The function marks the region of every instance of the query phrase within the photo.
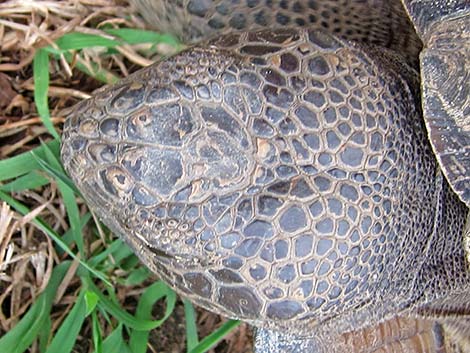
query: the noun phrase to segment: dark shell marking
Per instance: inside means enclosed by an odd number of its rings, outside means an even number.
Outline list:
[[[196,303],[226,315],[245,320],[259,326],[296,329],[299,333],[311,333],[312,324],[327,320],[339,331],[355,328],[433,297],[457,285],[451,281],[441,284],[437,272],[423,271],[423,267],[450,262],[444,258],[451,252],[463,260],[448,266],[465,267],[461,234],[465,210],[437,175],[437,166],[425,135],[416,99],[401,76],[390,69],[387,51],[374,60],[363,51],[324,32],[301,30],[280,30],[226,35],[206,45],[193,48],[130,76],[117,86],[102,88],[93,98],[79,104],[65,124],[62,149],[63,163],[94,211],[139,254],[144,263]],[[431,292],[419,285],[423,276],[437,287]],[[446,236],[438,236],[447,229],[443,224],[453,224]],[[447,216],[440,220],[443,205]]]

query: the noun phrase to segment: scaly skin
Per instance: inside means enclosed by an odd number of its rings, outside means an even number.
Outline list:
[[[396,51],[412,31],[405,26],[402,37],[386,42],[379,28],[393,29],[400,12],[362,38],[367,21],[350,22],[351,32],[342,27],[337,37],[328,32],[334,25],[322,30],[290,28],[230,33],[200,44],[134,74],[115,85],[98,90],[91,99],[78,104],[65,123],[61,159],[90,206],[110,228],[132,247],[142,261],[183,295],[199,305],[223,315],[246,321],[260,328],[257,341],[259,352],[288,351],[362,352],[401,344],[402,349],[453,351],[434,324],[424,320],[396,319],[396,315],[436,318],[467,312],[468,274],[463,234],[467,210],[442,177],[428,139],[419,107],[418,76]],[[214,7],[226,1],[173,2],[176,12],[206,20]],[[427,329],[383,332],[392,322],[410,322]],[[350,344],[361,335],[377,335],[378,342]],[[382,10],[396,8],[396,3],[382,3]],[[168,2],[153,2],[170,13]],[[332,2],[307,2],[328,8]],[[211,5],[203,9],[190,8],[196,4]],[[360,2],[353,2],[352,11],[357,11]],[[282,1],[274,4],[282,13]],[[246,1],[239,9],[256,2]],[[413,63],[413,47],[408,53]]]

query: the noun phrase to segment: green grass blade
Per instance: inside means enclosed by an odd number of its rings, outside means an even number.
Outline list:
[[[49,337],[51,334],[51,328],[52,324],[51,320],[50,315],[46,315],[44,324],[42,325],[40,330],[38,334],[39,342],[39,350],[41,353],[46,351],[48,343],[49,343]]]
[[[107,245],[107,249],[101,249],[97,254],[92,256],[89,261],[89,264],[96,268],[100,263],[105,271],[118,267],[126,271],[133,269],[140,262],[136,256],[132,251],[127,244],[125,244],[122,240],[118,238]],[[110,256],[112,257],[112,261],[108,261]],[[130,266],[129,264],[134,264]]]
[[[42,148],[43,146],[44,155],[44,159],[55,169],[63,171],[63,168],[61,163],[59,159],[60,159],[60,151],[59,149],[55,150],[52,150],[47,144],[41,143]]]
[[[83,237],[81,231],[81,222],[79,210],[74,192],[67,185],[60,181],[57,181],[58,188],[62,196],[63,202],[67,211],[67,215],[71,229],[73,238],[77,246],[78,250],[82,257],[82,259],[86,257],[84,244]]]
[[[15,179],[11,182],[4,185],[0,185],[0,190],[10,193],[13,192],[17,192],[27,190],[35,189],[41,187],[50,183],[50,180],[42,176],[35,171],[26,174]]]
[[[69,246],[73,243],[74,239],[73,237],[72,230],[70,229],[63,234],[62,238],[61,238],[66,245]],[[82,228],[89,222],[91,218],[91,215],[88,211],[80,220],[80,229],[84,229]],[[88,259],[87,262],[90,267],[94,268],[97,266],[92,265],[90,261]],[[62,251],[59,247],[58,252],[58,254],[61,255],[63,254],[63,249]]]
[[[0,181],[4,181],[9,179],[16,178],[23,175],[31,172],[35,170],[40,169],[40,166],[36,160],[35,161],[34,155],[40,158],[45,158],[45,149],[44,145],[39,147],[38,147],[31,151],[23,153],[14,157],[3,160],[0,161]],[[60,143],[57,139],[44,144],[55,153],[59,154]]]
[[[103,353],[103,348],[102,335],[100,325],[96,311],[92,311],[92,332],[93,344],[95,348],[95,352],[98,353]]]
[[[109,244],[105,250],[102,250],[95,255],[92,256],[89,260],[90,265],[94,267],[98,266],[98,264],[99,264],[108,258],[108,256],[112,255],[118,251],[122,251],[121,248],[123,248],[129,252],[129,255],[133,254],[127,245],[120,240],[121,239],[116,239],[110,244]]]
[[[94,292],[90,291],[87,290],[85,293],[86,313],[87,316],[94,312],[97,305],[99,301],[99,298]]]
[[[122,335],[122,331],[123,325],[121,324],[103,341],[102,351],[106,353],[133,353],[125,343]],[[98,353],[95,349],[94,353]]]
[[[136,318],[144,320],[150,319],[153,305],[161,298],[165,298],[166,302],[166,309],[163,318],[154,322],[159,326],[170,316],[174,309],[176,301],[176,295],[164,282],[160,281],[148,287],[143,293],[138,303],[136,311]],[[135,353],[145,353],[147,350],[147,346],[149,334],[149,330],[142,331],[134,330],[130,336],[130,348]]]
[[[38,156],[35,151],[31,151],[33,157],[40,168],[55,179],[65,184],[77,195],[81,195],[79,191],[76,187],[72,180],[68,177],[63,169],[62,165],[58,158],[58,154],[56,155],[54,151],[47,146],[46,144],[42,144],[44,155],[44,157]],[[60,151],[55,151],[58,153]]]
[[[34,57],[33,62],[34,93],[34,99],[38,113],[41,118],[44,125],[54,138],[59,139],[59,136],[52,123],[49,110],[48,103],[49,75],[49,56],[48,52],[42,49],[38,49]]]
[[[134,257],[135,256],[131,249],[123,242],[122,241],[122,246],[117,247],[113,250],[112,255],[114,259],[118,264],[123,262],[126,259],[130,257]]]
[[[130,328],[140,331],[148,331],[153,329],[161,325],[163,319],[161,320],[150,320],[138,318],[130,314],[119,306],[116,301],[110,299],[95,286],[91,280],[83,278],[84,279],[89,290],[90,290],[97,294],[99,298],[98,306],[109,313],[113,316],[120,322]],[[169,307],[172,309],[173,301],[176,301],[176,296],[173,291],[169,290],[166,295],[167,305]]]
[[[137,268],[130,271],[124,282],[124,285],[129,286],[135,286],[139,285],[149,278],[151,274],[151,272],[145,267],[141,266]]]
[[[41,294],[16,326],[4,335],[0,340],[0,352],[17,353],[23,353],[32,343],[38,336],[46,325],[57,289],[70,265],[70,261],[66,261],[61,263],[53,269],[51,277],[47,286],[43,293]]]
[[[63,36],[56,40],[56,43],[60,49],[65,50],[78,50],[93,47],[100,47],[113,48],[124,43],[116,40],[93,34],[90,34],[74,32],[65,34]]]
[[[240,325],[240,321],[230,320],[225,323],[218,329],[209,335],[204,338],[190,353],[203,353],[213,347],[226,335],[234,329],[239,325]]]
[[[193,306],[189,300],[183,299],[186,327],[187,352],[191,352],[197,345],[199,341],[198,336],[196,320],[196,314]]]
[[[53,229],[46,223],[37,216],[33,221],[34,224],[47,235],[63,250],[73,258],[78,260],[82,266],[86,268],[90,272],[107,284],[111,287],[111,284],[104,274],[91,267],[85,262],[77,257],[70,249],[67,245]],[[29,209],[5,193],[0,190],[0,199],[6,202],[21,214],[24,215],[28,214],[30,211]]]
[[[60,327],[57,331],[51,343],[45,353],[67,353],[71,352],[73,348],[81,328],[86,317],[86,305],[84,295],[86,291],[82,291],[79,295],[72,309],[62,323]]]
[[[110,28],[103,30],[106,32],[120,38],[125,42],[129,44],[156,43],[154,44],[163,43],[168,44],[177,48],[183,45],[173,36],[168,34],[162,34],[152,31],[138,29],[128,28]]]
[[[133,254],[132,256],[129,256],[122,261],[121,264],[121,268],[126,271],[128,271],[135,267],[141,263],[139,259],[136,255]]]
[[[48,174],[58,181],[62,182],[64,184],[76,194],[76,195],[81,196],[81,194],[79,190],[78,190],[73,182],[62,170],[58,170],[52,167],[46,162],[41,158],[37,156],[33,153],[33,155],[40,168]]]
[[[33,155],[38,163],[44,170],[52,175],[52,176],[57,178],[57,184],[67,211],[67,215],[74,239],[80,254],[85,258],[85,253],[83,239],[81,232],[80,217],[79,211],[74,191],[76,189],[72,182],[65,174],[58,156],[46,145],[43,145],[44,149],[45,159],[38,157],[33,153]]]

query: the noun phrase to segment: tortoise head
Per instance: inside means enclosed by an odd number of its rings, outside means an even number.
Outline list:
[[[361,49],[324,32],[290,29],[233,34],[188,50],[136,73],[117,85],[104,88],[77,106],[65,124],[62,148],[62,159],[67,170],[92,208],[108,226],[128,243],[148,266],[182,294],[210,310],[264,327],[289,330],[304,335],[311,335],[314,327],[341,332],[366,325],[414,304],[424,291],[419,286],[420,270],[429,252],[428,240],[436,235],[436,221],[445,191],[421,121],[416,98],[405,80],[393,70],[394,54],[385,50],[381,58],[365,54]],[[463,228],[462,214],[457,211],[452,219],[457,227]]]

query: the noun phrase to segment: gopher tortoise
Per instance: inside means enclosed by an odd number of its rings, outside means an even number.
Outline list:
[[[467,0],[308,0],[291,1],[281,0],[133,0],[135,6],[149,22],[191,44],[190,48],[135,73],[112,86],[106,86],[73,108],[65,123],[61,151],[63,164],[91,208],[109,228],[125,240],[145,264],[183,296],[209,310],[256,326],[255,351],[262,352],[456,352],[467,349],[470,307],[469,232],[466,222],[470,200],[470,4]]]

